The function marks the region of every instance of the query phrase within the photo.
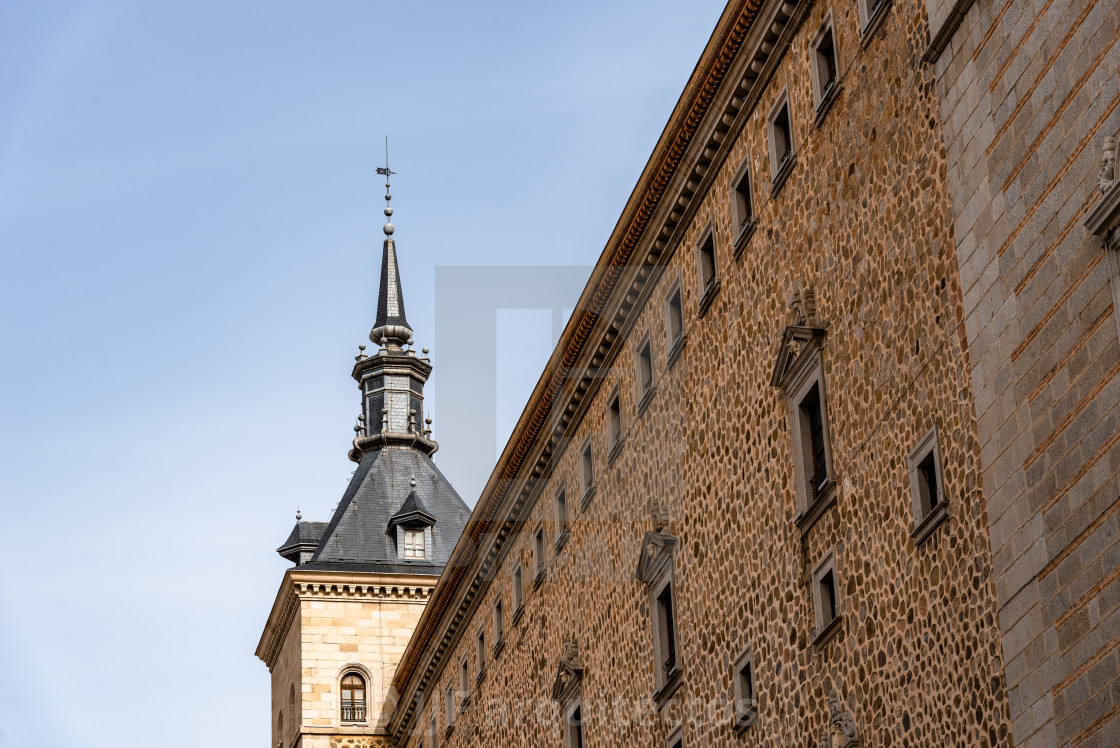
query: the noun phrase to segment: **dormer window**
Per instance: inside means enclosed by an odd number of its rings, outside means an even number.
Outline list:
[[[403,531],[404,549],[404,557],[407,559],[421,559],[426,558],[425,530],[421,529],[406,529]]]

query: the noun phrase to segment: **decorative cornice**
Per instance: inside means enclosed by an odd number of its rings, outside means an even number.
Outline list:
[[[581,310],[569,323],[546,372],[542,377],[472,517],[419,624],[392,684],[402,696],[408,688],[420,658],[427,648],[477,554],[483,537],[489,532],[497,512],[515,485],[527,480],[524,486],[530,490],[540,471],[529,480],[522,475],[531,450],[553,414],[553,408],[579,359],[587,354],[586,346],[639,243],[645,234],[698,131],[761,7],[761,0],[742,0],[729,15],[733,20],[725,24],[718,40],[714,36],[667,128],[628,207],[577,306]],[[668,223],[654,243],[661,251],[672,232]],[[744,102],[740,101],[730,116],[733,121]],[[650,270],[643,268],[637,271],[645,281]],[[671,221],[676,227],[681,215]]]

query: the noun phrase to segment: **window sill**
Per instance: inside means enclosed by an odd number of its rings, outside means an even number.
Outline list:
[[[671,369],[679,357],[685,347],[687,340],[687,335],[682,332],[673,342],[669,350],[667,357],[667,368]]]
[[[524,605],[522,604],[515,609],[511,618],[511,622],[516,625],[522,617],[524,613]]]
[[[467,708],[471,702],[471,696],[467,694],[461,701],[459,705],[458,711],[461,713],[465,712]]]
[[[652,385],[645,390],[638,403],[637,410],[637,417],[640,418],[648,408],[657,391],[656,385]]]
[[[752,708],[737,715],[736,720],[733,726],[733,730],[736,735],[741,735],[757,722],[757,709]]]
[[[830,622],[822,627],[814,629],[812,636],[812,645],[816,648],[821,648],[833,638],[842,628],[841,623],[843,618],[842,614],[837,614]]]
[[[485,677],[487,671],[484,665],[479,671],[476,676],[475,681],[476,687],[480,685],[484,681]]]
[[[814,124],[814,128],[820,128],[824,120],[838,97],[842,89],[842,85],[839,79],[832,81],[824,93],[816,109]]]
[[[452,723],[447,725],[444,731],[443,735],[445,739],[449,737],[452,733],[454,728],[454,723]]]
[[[788,179],[792,171],[797,159],[795,154],[790,152],[784,160],[778,167],[772,180],[771,187],[771,200],[775,197]]]
[[[860,50],[864,49],[879,29],[893,4],[892,0],[881,0],[872,11],[866,24],[860,32],[861,37]]]
[[[733,258],[737,260],[740,256],[754,234],[758,225],[758,218],[753,216],[744,226],[735,240],[733,247]]]
[[[835,478],[830,476],[829,480],[813,503],[800,511],[794,518],[794,522],[804,537],[824,513],[831,507],[835,505],[838,493]]]
[[[608,466],[612,465],[622,449],[624,439],[620,436],[614,443],[608,454]]]
[[[534,590],[538,588],[543,582],[545,578],[546,574],[546,569],[542,567],[542,568],[538,570],[534,577],[532,584]]]
[[[590,485],[581,498],[581,510],[586,509],[596,493],[596,485]]]
[[[674,668],[672,672],[667,677],[665,682],[651,697],[660,710],[679,688],[683,682],[682,671],[678,668]]]
[[[717,276],[711,280],[705,288],[699,303],[698,317],[703,317],[712,303],[720,288],[721,284],[720,278]]]
[[[504,636],[496,641],[492,647],[492,656],[496,659],[503,649],[505,645],[505,640]]]
[[[948,507],[947,501],[942,500],[921,522],[917,524],[911,534],[916,546],[921,544],[931,536],[935,529],[949,518]]]
[[[570,537],[570,533],[568,529],[564,529],[556,538],[554,544],[554,549],[558,552],[566,546]]]

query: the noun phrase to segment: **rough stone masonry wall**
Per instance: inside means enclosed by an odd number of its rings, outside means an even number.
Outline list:
[[[683,721],[686,746],[816,745],[828,718],[827,693],[835,686],[869,746],[1006,745],[1009,731],[984,504],[977,474],[979,450],[961,329],[963,320],[933,71],[919,61],[929,39],[921,0],[896,0],[878,37],[861,50],[855,3],[833,3],[844,90],[819,129],[814,127],[808,45],[830,5],[815,4],[627,339],[610,378],[601,386],[491,584],[469,615],[414,724],[423,730],[434,709],[439,719],[438,746],[559,746],[561,725],[550,695],[565,635],[574,634],[580,645],[586,746],[662,745],[674,724]],[[794,523],[793,458],[786,403],[768,382],[787,317],[786,294],[801,281],[815,287],[827,336],[823,356],[838,499],[803,539]],[[680,539],[674,561],[683,685],[664,713],[649,712],[655,685],[648,591],[634,576],[650,498],[663,498],[671,515],[666,531]],[[939,428],[949,520],[916,548],[906,455],[934,423]],[[754,655],[760,718],[743,740],[734,736],[725,711],[705,717],[687,707],[732,699],[731,662],[745,649]],[[810,643],[813,615],[807,574],[823,553],[835,548],[843,623],[837,636],[820,648]],[[781,90],[789,85],[798,162],[782,191],[771,197],[764,119]],[[728,186],[744,157],[751,159],[760,225],[742,255],[734,260]],[[709,220],[714,221],[721,289],[705,315],[699,317],[695,245]],[[667,365],[663,296],[679,276],[684,292],[687,344],[672,368]],[[492,645],[491,610],[499,594],[505,606],[507,641],[477,687],[476,632],[483,627]],[[647,329],[653,342],[656,394],[645,413],[637,414],[634,353]],[[606,457],[605,406],[616,383],[621,394],[624,442],[613,463]],[[446,735],[445,688],[458,689],[459,661],[470,660],[470,700]],[[591,434],[598,490],[580,509],[578,446]],[[547,577],[537,589],[532,586],[531,540],[539,521],[547,529]],[[571,524],[569,543],[556,551],[553,495],[566,488]],[[525,563],[525,609],[512,624],[511,574],[517,562]],[[430,748],[438,740],[417,732],[405,744]]]
[[[970,371],[977,407],[985,499],[989,518],[1002,643],[1008,681],[1013,733],[1018,746],[1120,745],[1120,582],[1120,548],[1117,544],[1120,485],[1120,349],[1106,261],[1099,237],[1090,236],[1082,225],[1095,204],[1099,156],[1105,136],[1120,130],[1120,4],[1107,0],[977,0],[936,64],[963,293]],[[936,33],[951,1],[930,0],[931,28]]]

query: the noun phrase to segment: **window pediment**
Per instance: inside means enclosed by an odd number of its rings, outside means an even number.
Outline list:
[[[666,567],[670,564],[677,539],[673,536],[656,531],[651,531],[644,534],[636,575],[637,579],[648,585],[653,584],[662,574]]]
[[[571,701],[579,689],[583,671],[577,643],[574,637],[569,636],[564,639],[564,653],[558,663],[557,670],[552,690],[552,698],[563,705]]]
[[[819,327],[804,325],[788,325],[784,331],[770,382],[771,386],[788,389],[795,376],[822,346],[826,330]]]

